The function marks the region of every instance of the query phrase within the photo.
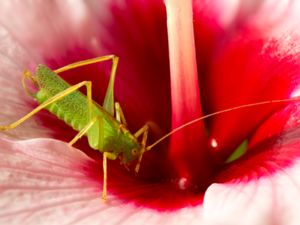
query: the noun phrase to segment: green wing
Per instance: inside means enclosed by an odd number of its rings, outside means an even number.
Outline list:
[[[118,63],[118,58],[114,58],[113,60],[113,64],[112,69],[108,86],[105,97],[103,105],[103,108],[109,113],[113,116],[114,116],[114,86],[116,71]]]

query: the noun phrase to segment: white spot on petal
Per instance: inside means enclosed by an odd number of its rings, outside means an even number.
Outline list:
[[[210,147],[217,148],[218,146],[218,144],[216,139],[212,138],[211,141],[210,145],[212,146]]]
[[[184,190],[188,189],[187,188],[187,184],[188,182],[187,178],[183,177],[179,179],[178,184],[179,189]]]

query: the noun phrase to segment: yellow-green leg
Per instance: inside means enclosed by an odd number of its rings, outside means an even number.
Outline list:
[[[115,160],[117,158],[117,154],[112,153],[108,152],[104,152],[103,155],[103,185],[102,198],[105,202],[107,199],[107,158],[113,160]]]
[[[142,141],[141,144],[141,148],[142,146],[138,160],[138,163],[136,164],[135,171],[137,173],[139,172],[140,166],[144,152],[146,151],[146,144],[148,136],[149,128],[150,127],[146,124],[133,135],[137,138],[142,135],[143,135]]]
[[[100,62],[111,60],[113,61],[113,68],[114,66],[116,70],[117,65],[116,65],[117,63],[118,57],[114,55],[107,55],[105,56],[97,57],[81,61],[80,61],[73,63],[69,64],[58,69],[54,70],[54,72],[58,74],[59,73],[69,70],[79,67],[85,66],[87,65],[94,64]]]
[[[110,60],[112,60],[112,66],[109,83],[107,89],[105,97],[103,104],[103,108],[109,113],[114,116],[114,106],[115,108],[114,99],[114,84],[117,67],[119,59],[117,56],[113,55],[108,55],[106,56],[98,57],[70,64],[61,68],[53,71],[56,73],[60,73],[68,70],[87,65],[105,61]],[[106,200],[107,192],[107,158],[114,160],[118,157],[116,155],[112,153],[104,152],[103,157],[103,175],[104,173],[103,182],[103,191],[102,196],[103,200]],[[86,133],[91,126],[97,121],[97,119],[93,122],[91,121],[81,132],[77,134],[74,138],[69,144],[73,144]],[[126,125],[126,121],[121,108],[120,111],[118,109],[118,113]]]
[[[71,146],[76,143],[79,139],[87,133],[90,128],[94,125],[97,120],[99,120],[99,118],[98,117],[94,117],[79,133],[69,142],[70,147]]]
[[[115,77],[119,59],[117,56],[113,55],[106,55],[108,56],[103,56],[90,59],[77,62],[70,64],[56,70],[53,71],[56,73],[60,73],[71,69],[101,62],[109,60],[112,60],[112,66],[109,83],[107,89],[105,97],[103,104],[103,108],[112,115],[114,115],[114,85]]]
[[[112,67],[109,84],[104,103],[106,107],[105,109],[110,113],[114,114],[114,103],[113,96],[114,98],[113,89],[115,76],[119,58],[114,55],[108,55],[85,60],[73,63],[65,66],[55,70],[54,71],[56,74],[79,67],[105,61],[112,60]],[[71,88],[61,92],[62,93],[66,93],[66,95],[63,94],[60,98],[60,93],[55,96],[49,99],[31,112],[16,122],[9,125],[4,126],[0,126],[0,130],[6,130],[14,128],[23,122],[28,119],[42,109],[46,107],[50,104],[54,102],[75,91]],[[28,95],[33,96],[34,94],[30,92],[25,83],[26,79],[30,80],[35,86],[39,86],[34,76],[27,70],[25,70],[22,77],[22,83],[23,87]],[[89,98],[89,94],[91,96],[91,88],[88,87],[90,86],[88,83],[89,81],[82,81],[84,82],[88,82],[84,84],[87,88],[87,93],[89,108],[92,102],[91,97]],[[79,85],[83,86],[81,81],[78,85],[71,86],[76,88]]]
[[[45,108],[51,104],[57,101],[74,92],[80,88],[84,86],[86,86],[87,90],[87,98],[90,115],[91,117],[91,108],[92,104],[91,93],[91,82],[89,81],[83,81],[79,83],[70,87],[63,91],[50,98],[38,106],[30,112],[18,120],[10,124],[6,125],[0,126],[0,130],[5,131],[3,130],[8,130],[13,129],[33,116],[41,110]]]
[[[127,122],[124,115],[123,111],[119,103],[120,102],[116,102],[115,104],[115,108],[116,114],[115,116],[117,121],[125,126],[127,126]]]

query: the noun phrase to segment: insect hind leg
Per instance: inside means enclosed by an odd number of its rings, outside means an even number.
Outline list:
[[[80,67],[97,63],[110,60],[113,60],[118,57],[114,55],[107,55],[105,56],[97,57],[85,60],[84,60],[69,64],[58,69],[54,70],[54,72],[58,74],[59,73],[76,68]]]
[[[103,108],[112,115],[114,115],[114,85],[115,77],[119,59],[120,58],[115,55],[105,55],[107,56],[103,56],[85,60],[73,63],[65,66],[55,70],[53,71],[58,74],[59,73],[76,68],[84,66],[101,62],[105,61],[112,60],[112,67],[110,75],[110,78],[105,97],[103,104]]]
[[[0,126],[0,131],[3,131],[13,129],[27,120],[33,116],[37,113],[51,104],[61,99],[74,92],[80,88],[84,86],[86,86],[87,90],[87,97],[89,114],[89,118],[91,118],[91,108],[92,104],[91,93],[91,85],[92,85],[90,81],[83,81],[73,86],[72,86],[57,94],[42,103],[30,112],[18,120],[10,124]]]

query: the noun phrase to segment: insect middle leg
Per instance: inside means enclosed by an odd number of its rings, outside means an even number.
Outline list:
[[[70,146],[74,145],[79,139],[85,135],[88,131],[99,119],[98,117],[95,117],[91,119],[89,123],[88,121],[88,124],[76,135],[69,143]]]

